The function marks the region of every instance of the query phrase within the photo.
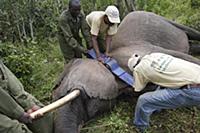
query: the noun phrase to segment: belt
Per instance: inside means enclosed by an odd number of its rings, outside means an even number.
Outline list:
[[[200,84],[190,84],[186,85],[180,88],[200,88]]]

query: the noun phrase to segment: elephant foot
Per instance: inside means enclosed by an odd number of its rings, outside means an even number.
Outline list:
[[[200,44],[190,44],[190,49],[189,53],[193,55],[200,55]]]
[[[81,124],[78,125],[78,133],[80,133],[81,130],[84,124],[84,121],[82,121]]]

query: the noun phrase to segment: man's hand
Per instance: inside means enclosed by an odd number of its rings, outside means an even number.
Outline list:
[[[97,60],[102,63],[104,63],[104,59],[100,56],[96,58],[98,59]]]
[[[87,48],[86,50],[85,48],[83,51],[84,54],[87,54],[88,52]]]
[[[33,106],[31,107],[33,108],[28,109],[27,112],[29,114],[38,110],[39,108],[40,110],[40,107],[36,105],[35,105]]]
[[[108,57],[112,57],[112,55],[111,54],[106,52],[105,55]]]
[[[81,49],[79,50],[85,54],[89,53],[87,52],[89,51],[85,48],[81,46],[79,49]]]
[[[36,105],[34,105],[31,109],[27,110],[27,113],[30,114],[40,109],[40,107]],[[35,116],[34,120],[35,119],[39,118],[43,116],[43,114],[39,114],[36,116]]]
[[[18,119],[18,121],[24,123],[25,124],[32,123],[32,119],[30,115],[28,113],[24,112]]]

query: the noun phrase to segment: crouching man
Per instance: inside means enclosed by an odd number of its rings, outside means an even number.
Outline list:
[[[29,114],[37,110],[44,105],[37,100],[37,99],[25,91],[22,84],[20,82],[10,70],[0,61],[0,132],[3,133],[52,133],[53,127],[53,117],[50,113],[42,117],[35,120],[32,120],[32,119]]]
[[[188,107],[195,106],[200,104],[200,66],[196,64],[165,54],[161,53],[153,53],[142,58],[137,54],[133,54],[131,58],[128,61],[128,66],[131,71],[133,71],[134,79],[135,77],[135,82],[133,86],[134,90],[138,92],[142,90],[146,87],[147,83],[151,82],[155,84],[163,87],[165,89],[160,89],[152,92],[148,92],[143,94],[139,97],[135,108],[135,112],[134,123],[140,132],[144,132],[149,125],[150,117],[153,112],[158,111],[162,109],[173,109],[181,107]]]

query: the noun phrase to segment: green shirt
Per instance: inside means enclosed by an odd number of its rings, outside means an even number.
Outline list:
[[[0,61],[0,113],[4,113],[3,114],[15,119],[19,118],[20,114],[21,116],[23,112],[28,110],[29,109],[34,105],[44,106],[31,95],[24,90],[23,86],[20,82],[10,70]]]
[[[69,11],[68,10],[64,10],[59,19],[58,32],[59,40],[62,52],[63,52],[64,56],[66,55],[64,54],[69,54],[70,51],[71,50],[79,50],[79,52],[82,52],[87,49],[83,47],[82,43],[82,39],[80,36],[79,32],[81,31],[82,34],[86,42],[87,46],[87,47],[91,47],[89,45],[91,41],[91,39],[88,25],[87,25],[84,14],[82,13],[80,13],[77,17],[77,18],[72,17]],[[69,49],[68,51],[66,50],[64,52],[64,49]],[[67,55],[69,56],[71,55]]]

